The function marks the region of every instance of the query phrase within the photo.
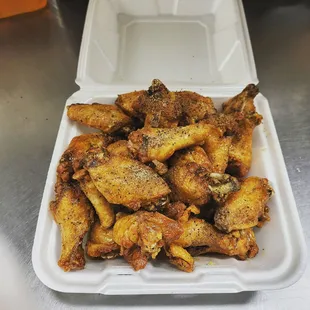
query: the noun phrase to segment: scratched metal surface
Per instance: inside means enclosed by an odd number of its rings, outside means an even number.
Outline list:
[[[67,97],[78,89],[74,83],[80,42],[87,4],[86,0],[67,0],[58,2],[51,0],[48,8],[41,11],[0,21],[0,221],[0,235],[6,239],[7,248],[14,252],[27,288],[40,309],[87,309],[103,307],[109,309],[177,308],[196,309],[209,307],[215,309],[308,309],[310,302],[310,270],[309,266],[300,281],[289,288],[280,291],[248,292],[228,295],[150,296],[132,296],[120,297],[93,295],[62,294],[46,288],[35,276],[31,262],[31,252],[36,223],[45,180],[64,104]],[[310,60],[310,7],[307,1],[248,1],[244,3],[255,56],[261,91],[269,100],[305,234],[308,247],[310,246],[310,209],[309,205],[310,189]]]

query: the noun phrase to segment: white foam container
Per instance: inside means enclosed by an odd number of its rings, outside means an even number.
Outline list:
[[[172,90],[192,90],[212,97],[217,107],[224,101],[239,92],[248,83],[258,83],[254,61],[241,0],[90,0],[85,25],[81,48],[76,82],[81,88],[68,99],[66,104],[99,102],[104,103],[113,103],[117,94],[149,87],[152,78],[159,78]],[[33,267],[40,280],[47,286],[55,290],[65,292],[115,294],[121,295],[142,294],[221,293],[285,288],[300,279],[306,264],[306,247],[293,195],[267,99],[260,93],[255,100],[258,112],[263,115],[264,121],[255,131],[253,139],[253,161],[250,174],[268,178],[277,193],[269,202],[271,221],[261,229],[255,229],[260,252],[254,259],[239,261],[233,258],[213,255],[196,258],[194,273],[180,272],[168,263],[151,261],[144,270],[136,272],[122,259],[99,261],[87,261],[85,269],[80,271],[65,273],[57,265],[60,253],[60,232],[49,211],[49,203],[54,197],[54,186],[56,178],[56,168],[61,155],[73,137],[90,130],[68,120],[64,112],[45,186],[32,253]]]

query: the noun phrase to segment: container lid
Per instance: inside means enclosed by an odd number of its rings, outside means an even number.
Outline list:
[[[154,78],[160,79],[172,89],[176,88],[193,89],[212,89],[213,91],[238,90],[242,89],[247,83],[258,83],[253,55],[242,4],[240,0],[130,0],[90,0],[84,30],[79,60],[76,82],[82,90],[105,90],[121,92],[146,88]]]

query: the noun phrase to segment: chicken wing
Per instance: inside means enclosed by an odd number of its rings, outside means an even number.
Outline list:
[[[210,200],[211,196],[211,192],[209,186],[206,175],[207,175],[208,171],[202,167],[193,162],[184,164],[176,165],[170,169],[165,177],[168,184],[171,190],[170,196],[172,201],[181,201],[185,203],[192,204],[199,206],[206,204]]]
[[[106,229],[102,226],[100,222],[95,222],[91,229],[90,237],[87,243],[86,247],[86,251],[89,256],[95,258],[99,257],[104,258],[113,258],[118,256],[120,248],[119,245],[114,242],[113,237],[113,228]]]
[[[229,149],[229,156],[228,161],[227,172],[235,176],[239,177],[243,177],[247,175],[250,169],[252,160],[252,140],[253,132],[258,123],[260,123],[261,119],[258,122],[252,118],[250,119],[245,119],[239,123],[239,128],[237,133],[233,136],[231,145]],[[256,119],[256,116],[253,117]]]
[[[150,258],[155,259],[163,246],[169,246],[172,242],[180,237],[182,233],[182,229],[179,223],[157,212],[138,211],[130,215],[123,216],[116,221],[113,230],[113,239],[121,248],[121,255],[126,255],[129,262],[136,269],[144,268],[145,264],[138,264],[139,268],[134,262],[135,258],[145,262],[145,259]]]
[[[191,162],[195,163],[203,167],[208,171],[212,172],[212,164],[208,156],[202,147],[198,146],[194,146],[186,149],[183,149],[176,152],[174,154],[169,160],[170,165],[173,166],[185,164]]]
[[[175,100],[175,93],[169,91],[163,83],[159,79],[154,79],[151,86],[149,87],[148,91],[142,91],[119,95],[115,103],[128,114],[144,120],[144,127],[167,128],[176,127],[182,115],[182,111],[180,103]]]
[[[89,156],[86,167],[96,187],[109,202],[115,204],[121,204],[133,210],[137,210],[141,207],[148,207],[153,205],[157,206],[162,204],[167,201],[167,196],[170,192],[169,187],[161,177],[149,167],[146,166],[138,161],[122,156],[109,156],[108,154],[97,152]]]
[[[204,253],[218,253],[230,256],[236,256],[240,259],[244,259],[254,257],[258,251],[258,247],[256,243],[254,232],[250,229],[235,231],[228,234],[222,232],[212,225],[199,218],[190,218],[188,221],[182,224],[184,231],[180,238],[173,243],[184,248],[188,248],[189,253],[195,256]]]
[[[154,79],[148,91],[140,91],[119,95],[115,103],[128,114],[139,118],[145,120],[145,127],[164,128],[169,128],[176,127],[181,120],[183,125],[193,124],[216,112],[211,98],[202,96],[196,93],[190,91],[170,92],[160,80]]]
[[[171,190],[171,194],[170,194],[172,201],[181,201],[185,203],[192,204],[199,206],[206,204],[210,199],[212,195],[217,200],[222,200],[231,192],[239,189],[239,183],[237,179],[225,174],[209,173],[207,169],[193,162],[189,162],[184,164],[183,163],[176,165],[170,169],[165,177],[168,184]]]
[[[239,121],[233,137],[231,146],[229,150],[229,156],[227,172],[238,177],[244,177],[248,172],[251,166],[252,156],[252,139],[254,128],[262,122],[262,116],[256,112],[254,101],[255,96],[258,94],[259,90],[254,84],[250,84],[239,94],[223,104],[223,112],[228,115],[230,114],[234,115],[237,113],[242,113],[245,117]]]
[[[83,168],[84,162],[86,156],[88,151],[92,148],[100,148],[105,147],[114,140],[108,135],[101,133],[91,133],[89,134],[84,134],[73,138],[70,143],[67,149],[63,154],[59,162],[57,169],[57,173],[60,179],[64,182],[69,182],[73,174],[73,173]]]
[[[256,109],[254,103],[254,99],[259,92],[259,90],[257,86],[253,84],[248,84],[243,90],[243,91],[234,97],[223,103],[223,111],[226,115],[227,114],[235,112],[242,112],[246,114],[252,114],[256,112]]]
[[[156,160],[163,162],[173,155],[174,152],[183,148],[199,144],[206,140],[214,128],[212,125],[199,123],[183,127],[171,128],[143,128],[131,133],[129,136],[129,141],[128,146],[134,155],[138,157],[140,161],[145,162]]]
[[[206,153],[212,164],[212,172],[220,173],[224,173],[227,167],[228,163],[229,156],[229,152],[232,141],[232,137],[224,137],[217,127],[213,131],[208,138],[202,146]]]
[[[128,125],[132,123],[132,119],[121,111],[117,106],[111,105],[94,103],[92,104],[73,104],[68,107],[67,114],[70,119],[78,122],[84,125],[95,128],[99,129],[106,133],[111,133],[116,131],[123,127]]]
[[[265,218],[264,214],[266,205],[272,194],[273,190],[269,184],[267,179],[255,177],[249,177],[242,182],[240,190],[230,194],[224,204],[217,209],[215,216],[215,226],[219,229],[228,233],[234,230],[244,229],[257,226],[261,218]]]
[[[215,114],[217,112],[214,106],[212,99],[209,97],[205,97],[194,92],[188,91],[181,91],[179,92],[175,92],[175,101],[181,105],[183,114],[182,125],[187,125],[196,123],[211,115]]]
[[[56,223],[60,226],[62,243],[61,250],[61,255],[58,264],[64,271],[68,271],[78,269],[83,269],[85,264],[84,252],[81,244],[84,236],[88,231],[93,221],[93,210],[87,199],[76,184],[71,185],[67,184],[62,187],[61,194],[57,196],[55,201],[51,202],[50,209]]]
[[[73,175],[73,179],[78,180],[81,188],[85,195],[89,199],[97,213],[101,226],[106,229],[110,227],[114,224],[115,218],[114,212],[112,207],[110,204],[102,195],[98,190],[92,180],[88,172],[84,168]]]

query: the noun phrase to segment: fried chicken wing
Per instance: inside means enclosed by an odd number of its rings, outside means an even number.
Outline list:
[[[114,212],[112,207],[110,204],[102,195],[98,190],[92,180],[88,172],[84,168],[73,175],[73,179],[78,180],[81,188],[85,195],[89,199],[97,213],[101,226],[106,229],[110,227],[114,224],[115,218]]]
[[[121,111],[120,109],[113,105],[102,104],[96,103],[91,104],[73,104],[68,107],[67,114],[70,119],[78,122],[84,125],[95,128],[99,129],[106,133],[111,133],[116,131],[123,127],[128,125],[132,123],[132,119]]]
[[[113,230],[113,239],[121,248],[121,255],[126,255],[129,262],[136,269],[140,269],[145,267],[145,258],[150,258],[155,259],[163,246],[169,246],[172,242],[180,237],[183,232],[179,223],[157,212],[138,211],[130,215],[123,216],[116,221]],[[143,263],[135,264],[135,259],[142,260]]]
[[[256,109],[254,103],[254,99],[259,92],[259,90],[257,86],[253,84],[248,84],[243,90],[243,91],[234,97],[223,103],[223,111],[226,115],[227,114],[235,112],[242,112],[246,114],[251,114],[256,112]]]
[[[86,166],[92,180],[97,188],[101,193],[110,203],[117,204],[121,204],[133,210],[138,210],[139,208],[153,205],[157,206],[165,202],[170,191],[169,187],[161,177],[149,167],[135,160],[121,156],[110,156],[106,154],[98,152],[88,158],[88,162]]]
[[[188,91],[182,91],[178,92],[175,92],[175,100],[181,104],[183,115],[182,125],[186,125],[193,124],[198,122],[209,116],[214,114],[217,112],[214,106],[212,99],[209,97],[205,97],[194,92]]]
[[[61,249],[61,255],[58,264],[64,271],[67,271],[79,269],[83,269],[85,264],[84,252],[81,244],[84,236],[88,231],[93,221],[93,210],[87,199],[76,184],[71,185],[67,184],[62,187],[61,194],[57,196],[55,201],[51,202],[50,206],[50,210],[53,215],[55,222],[60,226],[62,244]]]
[[[239,189],[239,183],[237,179],[225,174],[209,173],[209,171],[203,167],[193,162],[189,162],[184,164],[182,163],[174,166],[170,169],[165,177],[168,184],[171,190],[171,194],[170,194],[172,201],[181,201],[185,203],[192,204],[199,206],[206,204],[210,199],[212,195],[217,200],[223,200],[231,191],[235,191]]]
[[[144,127],[167,128],[176,127],[182,115],[182,111],[180,103],[175,100],[175,93],[169,91],[163,83],[159,79],[154,79],[151,86],[149,87],[148,91],[142,91],[119,95],[115,103],[127,113],[133,116],[138,117],[144,121]]]
[[[111,228],[107,229],[102,226],[100,222],[96,221],[91,229],[90,236],[89,240],[87,241],[86,248],[86,252],[90,257],[97,258],[113,258],[118,256],[120,248],[119,245],[114,242],[113,237],[113,229]]]
[[[144,120],[144,116],[140,111],[139,113],[139,108],[142,102],[146,100],[147,96],[148,95],[146,90],[139,90],[141,91],[136,91],[123,94],[119,95],[118,96],[115,102],[116,105],[127,114],[133,117],[136,117]]]
[[[59,162],[57,169],[57,173],[60,179],[64,182],[69,182],[74,172],[77,172],[78,170],[83,168],[84,162],[88,151],[92,148],[100,148],[108,146],[113,140],[110,136],[102,133],[91,133],[89,134],[84,134],[73,138],[70,143],[67,149],[63,154]]]
[[[232,141],[232,137],[224,137],[218,128],[214,128],[212,133],[202,146],[206,153],[212,164],[212,172],[220,173],[224,173],[227,167],[229,156],[229,152]]]
[[[176,202],[181,201],[185,203],[194,204],[200,206],[205,204],[209,201],[211,197],[211,193],[206,175],[207,175],[208,171],[201,166],[195,163],[191,162],[191,163],[176,165],[170,169],[165,177],[168,184],[171,190],[170,196],[172,200]]]
[[[180,238],[173,243],[184,248],[188,248],[189,253],[195,256],[204,253],[218,253],[230,256],[236,256],[240,259],[244,259],[254,257],[258,251],[258,247],[256,243],[254,232],[250,229],[235,231],[228,234],[222,232],[212,225],[199,218],[190,218],[188,221],[182,224],[184,231]]]
[[[249,177],[242,182],[240,190],[230,194],[224,204],[217,209],[215,216],[215,226],[219,229],[226,232],[253,227],[258,225],[260,218],[264,217],[265,207],[273,192],[273,190],[269,184],[267,179],[255,177]]]
[[[231,145],[229,149],[229,156],[228,161],[227,172],[235,176],[239,177],[243,177],[247,175],[250,169],[252,160],[252,148],[253,132],[256,126],[257,126],[257,122],[252,119],[245,119],[239,123],[239,129],[237,133],[233,136]]]
[[[174,154],[169,160],[170,165],[173,166],[185,164],[191,162],[195,163],[203,167],[208,171],[212,172],[212,164],[208,156],[202,147],[198,146],[194,146],[186,149],[183,149],[176,152]]]
[[[251,166],[252,156],[252,139],[254,128],[262,122],[262,116],[256,112],[254,101],[255,96],[258,94],[259,90],[254,84],[249,84],[242,92],[223,104],[223,113],[229,115],[229,114],[234,115],[237,113],[242,113],[245,117],[238,122],[238,126],[233,129],[235,130],[229,152],[229,156],[227,172],[238,177],[244,177],[248,172]]]
[[[129,141],[128,146],[134,155],[138,157],[140,161],[145,162],[156,160],[163,162],[173,155],[174,152],[183,148],[199,144],[206,140],[211,133],[214,127],[212,125],[199,123],[183,127],[169,128],[143,128],[131,133],[129,136]]]

